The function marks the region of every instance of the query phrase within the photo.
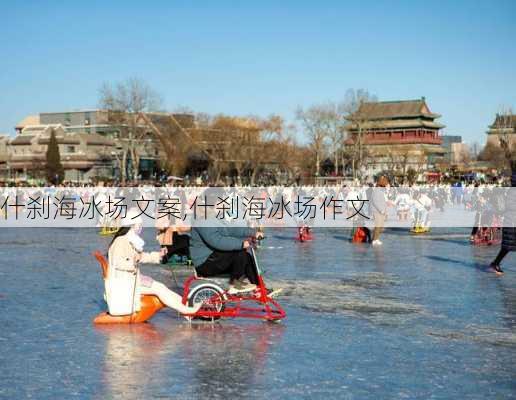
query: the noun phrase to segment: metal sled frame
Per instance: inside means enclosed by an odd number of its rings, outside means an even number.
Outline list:
[[[195,274],[186,281],[184,286],[182,302],[186,305],[188,302],[192,291],[196,283],[207,283],[213,286],[220,288],[220,293],[215,295],[204,301],[205,305],[196,314],[189,314],[189,316],[206,320],[224,318],[243,318],[260,319],[268,321],[277,321],[285,318],[286,314],[282,307],[272,298],[268,295],[266,286],[263,279],[261,270],[258,265],[254,249],[250,248],[253,264],[256,269],[258,280],[257,288],[251,292],[231,294],[213,279],[207,278],[200,278]]]

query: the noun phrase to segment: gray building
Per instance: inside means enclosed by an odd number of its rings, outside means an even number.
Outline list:
[[[442,146],[445,150],[445,152],[444,157],[446,162],[451,163],[454,161],[454,148],[454,144],[461,144],[462,142],[462,136],[458,135],[443,135],[442,138]]]
[[[138,119],[136,125],[130,125],[132,114],[124,114],[114,113],[107,110],[80,110],[65,112],[47,112],[28,116],[15,126],[17,135],[11,142],[12,153],[18,157],[22,150],[26,153],[27,160],[30,164],[30,157],[42,150],[38,148],[31,148],[32,143],[28,136],[51,129],[58,129],[60,137],[67,138],[73,137],[76,142],[80,137],[88,146],[88,155],[92,156],[90,149],[95,152],[95,146],[89,142],[102,142],[103,137],[109,144],[109,153],[104,147],[101,155],[103,169],[107,170],[107,165],[112,165],[111,179],[121,179],[125,164],[125,175],[129,181],[136,178],[136,168],[139,179],[154,179],[162,173],[161,160],[165,158],[165,151],[164,147],[150,127],[143,120]],[[183,128],[190,129],[195,127],[194,117],[190,114],[173,114],[175,119]],[[157,126],[160,118],[169,116],[165,113],[146,113]],[[25,171],[32,165],[23,165],[18,163],[19,171]],[[91,174],[72,174],[85,179]],[[79,149],[78,142],[65,148],[69,152],[74,145]],[[137,163],[132,161],[131,156],[137,157]],[[39,155],[38,162],[42,162]],[[90,134],[91,140],[87,139]],[[86,151],[83,145],[82,150]]]
[[[128,129],[126,125],[115,124],[110,121],[110,112],[106,110],[77,110],[79,111],[59,112],[49,112],[41,113],[37,116],[29,116],[16,126],[18,134],[33,125],[48,126],[61,126],[66,134],[85,134],[98,135],[115,141],[112,158],[113,167],[113,178],[117,179],[121,177],[120,167],[122,156],[128,145],[127,140],[122,133],[124,129]],[[137,141],[139,160],[139,177],[143,179],[149,179],[154,177],[159,167],[159,144],[150,130],[144,136],[137,139],[133,139],[133,143]],[[128,160],[126,167],[128,177],[134,178],[131,174],[131,160]]]
[[[67,181],[86,182],[97,179],[110,179],[113,174],[113,154],[116,148],[113,140],[96,133],[80,133],[66,132],[62,125],[56,124],[26,125],[18,135],[7,142],[7,159],[5,165],[2,164],[0,155],[0,173],[7,180],[38,181],[44,181],[45,175],[46,153],[51,133],[55,134],[65,174],[64,179]],[[0,139],[0,151],[2,142]]]
[[[41,113],[39,115],[40,124],[59,124],[63,126],[67,132],[74,133],[97,133],[103,135],[110,135],[117,132],[117,128],[110,125],[108,119],[109,115],[107,111],[103,110],[82,110],[80,111],[63,112]]]

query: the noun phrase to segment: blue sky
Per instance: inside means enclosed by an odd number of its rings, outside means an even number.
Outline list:
[[[13,134],[14,125],[26,115],[46,111],[58,111],[97,107],[98,87],[103,83],[139,76],[162,94],[167,110],[185,106],[197,111],[243,115],[252,114],[265,116],[274,112],[292,120],[295,108],[329,100],[340,101],[348,88],[366,88],[381,100],[411,99],[425,96],[432,111],[442,114],[441,122],[448,126],[443,133],[462,135],[467,142],[484,141],[485,131],[498,110],[505,106],[516,108],[516,44],[516,1],[370,1],[365,5],[349,1],[195,1],[99,2],[0,1],[0,132]]]

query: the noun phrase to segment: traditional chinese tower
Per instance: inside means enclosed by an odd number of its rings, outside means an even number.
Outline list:
[[[494,122],[489,126],[487,142],[492,145],[496,146],[500,146],[500,139],[503,138],[508,140],[510,146],[516,144],[516,114],[509,113],[501,114],[497,113]]]
[[[345,143],[347,150],[356,151],[357,145],[362,145],[369,171],[373,173],[388,170],[406,169],[411,166],[418,170],[427,168],[434,162],[435,158],[443,155],[445,151],[441,145],[442,141],[439,130],[445,127],[436,121],[441,115],[432,113],[427,105],[424,97],[414,100],[375,102],[364,102],[355,113],[349,117],[347,126],[348,138]]]

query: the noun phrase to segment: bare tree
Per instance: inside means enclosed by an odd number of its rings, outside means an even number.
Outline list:
[[[484,148],[479,154],[478,159],[480,160],[489,162],[498,169],[505,169],[516,157],[516,133],[516,117],[511,108],[505,108],[499,113],[497,113],[495,120],[491,128],[493,132],[493,135],[497,135],[498,143],[489,140]]]
[[[188,154],[196,147],[196,143],[189,130],[191,125],[193,125],[193,115],[185,114],[157,113],[140,113],[136,123],[144,123],[154,134],[161,144],[159,154],[162,167],[169,173],[179,175],[183,173],[188,161]]]
[[[387,170],[390,176],[395,176],[400,175],[403,177],[405,176],[407,171],[407,167],[412,155],[415,151],[415,146],[410,146],[407,148],[402,150],[398,149],[393,149],[391,148],[386,150],[385,156],[387,163]]]
[[[273,136],[268,138],[265,143],[263,152],[268,161],[272,161],[277,163],[277,168],[275,168],[276,180],[279,181],[285,178],[290,180],[299,175],[302,169],[309,170],[313,169],[313,165],[308,164],[305,169],[303,167],[307,160],[310,160],[310,154],[306,155],[307,149],[297,144],[295,139],[296,127],[292,124],[285,126],[281,119],[281,125],[276,125],[277,132]]]
[[[471,148],[471,158],[476,160],[477,156],[478,157],[480,150],[480,144],[476,141],[474,141],[471,145],[470,150]]]
[[[472,160],[471,153],[468,147],[462,146],[461,146],[458,151],[456,163],[461,164],[466,168],[468,167]]]
[[[328,102],[320,106],[321,117],[323,128],[326,131],[326,135],[329,141],[331,151],[333,158],[335,175],[338,175],[339,169],[339,162],[342,158],[344,140],[345,132],[344,128],[345,122],[345,105],[332,102]]]
[[[360,171],[364,165],[365,157],[365,147],[363,141],[364,135],[370,127],[366,129],[366,124],[369,123],[368,116],[361,111],[361,107],[363,103],[377,101],[377,96],[370,94],[366,89],[348,89],[345,95],[345,99],[341,104],[341,108],[345,116],[345,119],[349,121],[348,131],[353,130],[357,133],[352,137],[353,143],[351,153],[353,172],[353,177],[358,179],[358,171]]]
[[[289,137],[285,135],[284,119],[277,115],[271,115],[266,118],[261,118],[255,117],[259,131],[258,142],[253,145],[250,149],[249,165],[250,171],[250,184],[254,185],[258,173],[267,165],[276,165],[275,172],[277,174],[283,171],[286,165],[290,149],[289,145],[290,141]]]
[[[310,146],[315,156],[315,175],[319,177],[321,160],[326,150],[326,143],[328,138],[327,119],[326,111],[324,105],[314,105],[305,110],[299,106],[296,112],[296,118],[300,121],[304,131],[310,141]]]
[[[289,127],[285,127],[283,119],[275,114],[263,119],[256,116],[240,117],[221,115],[211,116],[207,114],[197,114],[196,128],[192,133],[192,137],[203,151],[209,151],[212,174],[212,179],[218,182],[223,172],[235,171],[238,177],[246,179],[250,184],[254,184],[258,176],[272,165],[275,173],[280,174],[294,164],[292,160],[296,147],[289,135]]]
[[[503,151],[503,153],[506,163],[510,164],[516,156],[516,140],[512,138],[514,138],[516,134],[516,115],[514,115],[511,108],[506,108],[502,113],[497,116],[497,120],[499,124],[498,128],[501,132],[499,139],[500,146]]]
[[[101,86],[99,93],[99,107],[109,111],[109,122],[119,128],[119,139],[122,145],[120,161],[120,166],[122,183],[125,183],[127,176],[127,166],[128,158],[131,158],[132,172],[133,177],[137,178],[139,173],[140,159],[140,152],[148,131],[147,127],[143,126],[138,123],[139,114],[144,112],[159,111],[162,103],[161,97],[145,82],[137,78],[130,78],[124,81],[113,84],[105,83]]]

